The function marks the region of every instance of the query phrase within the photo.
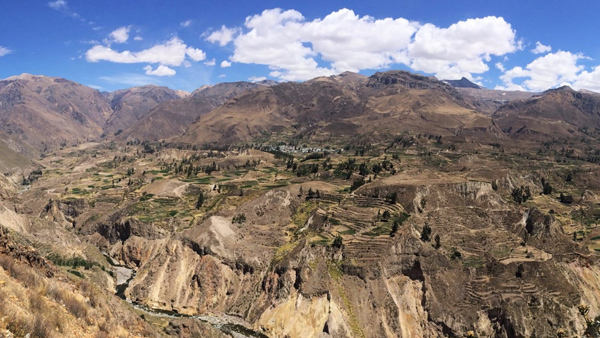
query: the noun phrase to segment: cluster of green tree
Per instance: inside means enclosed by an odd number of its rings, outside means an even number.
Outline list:
[[[566,204],[572,204],[574,201],[573,196],[569,194],[570,195],[565,195],[562,193],[560,193],[559,200],[561,203]]]
[[[411,146],[416,143],[415,139],[413,136],[409,135],[404,135],[394,138],[394,139],[386,149],[386,151],[396,146],[396,145],[400,145],[403,148],[407,148]]]
[[[319,164],[317,163],[309,164],[305,163],[301,164],[297,167],[295,161],[291,171],[295,172],[298,177],[307,176],[318,173],[319,169]]]
[[[60,266],[69,266],[75,268],[80,267],[84,267],[85,270],[89,270],[94,266],[100,266],[100,264],[96,262],[89,261],[79,256],[67,258],[59,256],[58,254],[52,253],[47,256],[48,260],[52,261],[55,265]]]
[[[244,223],[246,221],[246,217],[244,213],[240,213],[240,214],[235,215],[232,220],[232,223],[235,224],[237,223],[240,224]]]
[[[294,157],[293,155],[285,152],[281,151],[279,147],[275,148],[277,149],[273,149],[270,147],[266,147],[259,150],[264,151],[270,153],[274,155],[275,159],[283,159],[287,160],[291,159],[293,162]]]
[[[325,158],[329,153],[327,152],[314,152],[305,156],[301,161],[302,162],[304,162],[310,160],[317,160]]]
[[[318,189],[315,191],[311,189],[313,188],[309,188],[306,199],[308,200],[309,199],[320,198],[321,196],[320,191]]]
[[[350,158],[345,161],[341,163],[339,163],[334,171],[334,175],[337,177],[344,177],[345,179],[349,179],[356,168],[356,161],[354,158]]]
[[[390,219],[391,215],[391,214],[388,210],[384,210],[384,211],[382,214],[380,210],[378,210],[377,220],[380,220],[386,222]]]
[[[125,155],[121,156],[115,155],[113,158],[113,162],[117,163],[134,162],[135,162],[136,159],[133,157],[129,157]],[[128,148],[126,147],[125,151],[128,151]]]
[[[350,188],[350,191],[353,191],[357,189],[366,183],[365,178],[361,176],[361,177],[358,178],[354,180]]]
[[[522,187],[514,188],[511,194],[512,197],[515,202],[520,204],[526,202],[530,197],[531,199],[531,194],[530,190],[528,186],[526,187],[520,186]]]
[[[374,149],[374,147],[371,143],[362,144],[358,143],[360,144],[347,144],[344,148],[344,150],[349,152],[353,150],[354,150],[354,155],[357,156],[365,156],[365,154]]]
[[[30,172],[27,177],[23,176],[22,181],[22,185],[29,185],[40,178],[42,175],[42,170],[38,169],[37,169]]]

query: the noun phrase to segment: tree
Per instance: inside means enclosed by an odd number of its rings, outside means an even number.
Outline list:
[[[544,195],[548,195],[552,194],[553,189],[549,182],[547,182],[543,177],[541,181],[542,182],[543,192]]]
[[[392,236],[393,238],[399,229],[399,222],[396,220],[394,220],[390,234],[391,238]]]
[[[423,241],[429,242],[430,240],[431,229],[429,225],[427,224],[426,223],[422,230],[420,238]]]
[[[244,213],[240,213],[233,217],[232,222],[233,223],[235,224],[236,223],[242,224],[243,223],[246,221],[246,217]]]
[[[383,214],[382,215],[382,219],[385,221],[389,220],[389,219],[391,216],[390,212],[388,210],[384,210]]]
[[[566,204],[572,204],[573,202],[573,196],[571,195],[565,195],[562,193],[560,193],[559,200],[561,203]]]
[[[517,268],[517,270],[516,274],[515,274],[517,278],[522,278],[524,271],[524,266],[521,264],[519,264]]]
[[[360,187],[365,184],[365,181],[364,177],[360,177],[360,178],[355,179],[352,184],[350,188],[350,191],[353,191],[359,188]]]
[[[435,243],[434,248],[439,249],[441,246],[440,241],[440,237],[437,233],[434,238]]]
[[[203,204],[205,199],[202,190],[200,190],[197,201],[195,206],[197,210],[201,208]]]
[[[342,248],[343,246],[343,240],[341,236],[339,235],[337,235],[334,240],[332,244],[332,247],[338,248]]]
[[[531,197],[531,193],[529,187],[525,187],[521,186],[520,188],[514,188],[511,194],[512,197],[515,202],[520,204],[525,202]]]
[[[531,199],[531,194],[529,186],[526,186],[523,193],[523,202],[527,201],[530,197]]]

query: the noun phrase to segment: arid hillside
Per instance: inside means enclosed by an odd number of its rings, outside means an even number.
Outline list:
[[[162,102],[180,99],[188,96],[190,94],[184,92],[168,89],[170,88],[148,85],[108,93],[107,97],[110,102],[113,112],[107,120],[104,126],[105,134],[118,134],[129,127]]]
[[[359,142],[367,140],[390,140],[402,132],[431,134],[446,137],[456,137],[464,141],[475,138],[480,141],[493,142],[502,135],[501,131],[495,127],[490,117],[480,113],[451,86],[432,78],[396,71],[375,74],[368,79],[357,77],[353,81],[348,81],[348,75],[319,78],[303,83],[286,83],[250,91],[233,99],[196,121],[179,141],[186,143],[225,143],[248,142],[254,140],[271,141],[307,138],[315,142],[324,142],[337,139]]]
[[[188,96],[160,87],[141,87],[102,95],[65,80],[26,76],[2,81],[2,111],[10,122],[2,124],[0,152],[0,337],[231,337],[235,338],[496,337],[598,337],[600,333],[600,128],[598,95],[559,88],[538,95],[455,87],[437,79],[395,70],[366,76],[349,72],[299,83],[228,83],[200,88]],[[70,141],[40,150],[44,128],[16,118],[18,111],[55,121]],[[86,108],[99,113],[84,112],[83,125],[72,112]],[[57,104],[42,102],[47,87]],[[18,121],[26,130],[9,129]],[[81,138],[88,125],[92,138]],[[508,96],[508,102],[486,102]],[[97,96],[97,105],[83,106]]]
[[[159,105],[151,111],[145,116],[134,123],[119,136],[119,139],[126,140],[152,141],[171,138],[183,134],[194,121],[201,116],[220,106],[228,100],[246,91],[259,87],[259,84],[244,82],[237,82],[235,83],[223,83],[212,86],[205,86],[195,91],[188,97],[163,103]]]

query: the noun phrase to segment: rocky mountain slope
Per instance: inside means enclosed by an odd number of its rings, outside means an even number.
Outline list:
[[[587,132],[592,133],[600,129],[600,96],[592,94],[577,92],[568,87],[549,90],[538,96],[525,100],[514,101],[502,107],[495,112],[493,117],[501,128],[512,137],[516,138],[546,140],[557,138],[566,138],[581,137]]]
[[[494,125],[490,118],[479,113],[451,86],[438,80],[404,72],[396,71],[375,74],[368,79],[357,77],[350,81],[348,75],[319,78],[303,83],[286,83],[267,88],[260,88],[241,95],[214,110],[194,123],[179,141],[191,143],[217,143],[248,142],[254,139],[268,139],[283,136],[290,139],[303,137],[322,142],[335,138],[347,139],[358,142],[365,139],[378,140],[393,139],[395,135],[405,132],[423,133],[448,137],[459,136],[462,140],[480,136],[482,140],[491,140],[501,137],[501,133]]]
[[[25,74],[0,81],[0,130],[9,135],[23,144],[19,150],[26,151],[28,146],[32,147],[38,152],[97,138],[103,131],[102,126],[112,112],[111,108],[106,99],[97,91],[85,86],[64,79]]]
[[[62,257],[75,253],[91,261],[105,261],[99,250],[136,273],[122,294],[139,308],[153,309],[143,313],[147,321],[158,312],[175,313],[190,319],[228,314],[253,331],[248,336],[287,337],[457,337],[473,335],[487,337],[552,336],[563,331],[566,336],[581,336],[591,328],[587,320],[600,315],[598,254],[590,247],[596,247],[600,229],[592,224],[598,215],[596,192],[599,173],[594,163],[580,163],[581,169],[568,181],[562,176],[569,166],[557,161],[554,167],[538,167],[546,158],[505,153],[511,159],[505,162],[495,157],[493,149],[480,148],[477,155],[456,150],[422,157],[413,149],[436,149],[436,141],[416,137],[411,146],[381,144],[360,156],[352,150],[328,153],[327,158],[295,154],[296,169],[287,166],[288,159],[253,149],[206,152],[165,148],[137,160],[134,154],[140,150],[132,145],[118,149],[96,148],[92,157],[86,148],[76,157],[61,154],[43,161],[48,170],[20,197],[32,202],[16,213],[8,201],[5,219],[14,219],[13,230],[35,234],[36,241],[60,244]],[[570,195],[583,189],[589,189],[569,202],[560,201],[558,194]],[[214,166],[214,171],[193,173],[196,166]],[[303,172],[302,166],[317,164],[317,172]],[[101,280],[85,270],[79,270],[88,280]],[[71,173],[56,174],[56,168],[74,168]],[[544,184],[552,184],[554,191],[549,193]],[[355,160],[355,170],[347,168]]]
[[[474,83],[467,79],[467,78],[464,77],[459,80],[443,80],[443,82],[445,82],[456,88],[465,88],[482,89],[482,87]]]
[[[170,138],[183,134],[192,123],[198,118],[223,104],[228,100],[244,92],[264,85],[247,82],[237,82],[233,83],[222,83],[212,86],[205,86],[195,91],[188,97],[178,100],[173,100],[159,105],[151,111],[145,116],[134,123],[119,136],[120,139],[125,140],[130,139],[143,141],[148,140],[152,141]]]
[[[118,134],[129,127],[162,102],[167,101],[180,99],[188,96],[189,93],[173,90],[168,88],[151,85],[147,85],[108,93],[107,97],[110,102],[113,112],[104,124],[103,129],[106,134]]]
[[[164,101],[179,99],[187,95],[164,87],[150,86],[139,87],[103,94],[94,89],[64,79],[24,74],[0,81],[0,132],[3,136],[2,140],[14,150],[30,157],[36,157],[43,152],[88,141],[97,141],[106,135],[112,135],[128,127],[157,105]]]

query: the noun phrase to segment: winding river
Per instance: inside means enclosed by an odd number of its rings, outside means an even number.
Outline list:
[[[198,316],[188,315],[166,310],[150,308],[142,304],[134,302],[126,297],[125,292],[129,286],[130,281],[135,277],[135,271],[128,267],[116,264],[109,256],[105,254],[109,262],[113,266],[117,282],[116,291],[116,295],[125,300],[134,308],[149,315],[170,318],[189,318],[201,321],[209,324],[223,332],[230,335],[235,338],[269,338],[264,334],[253,330],[242,324],[241,320],[232,316]]]

